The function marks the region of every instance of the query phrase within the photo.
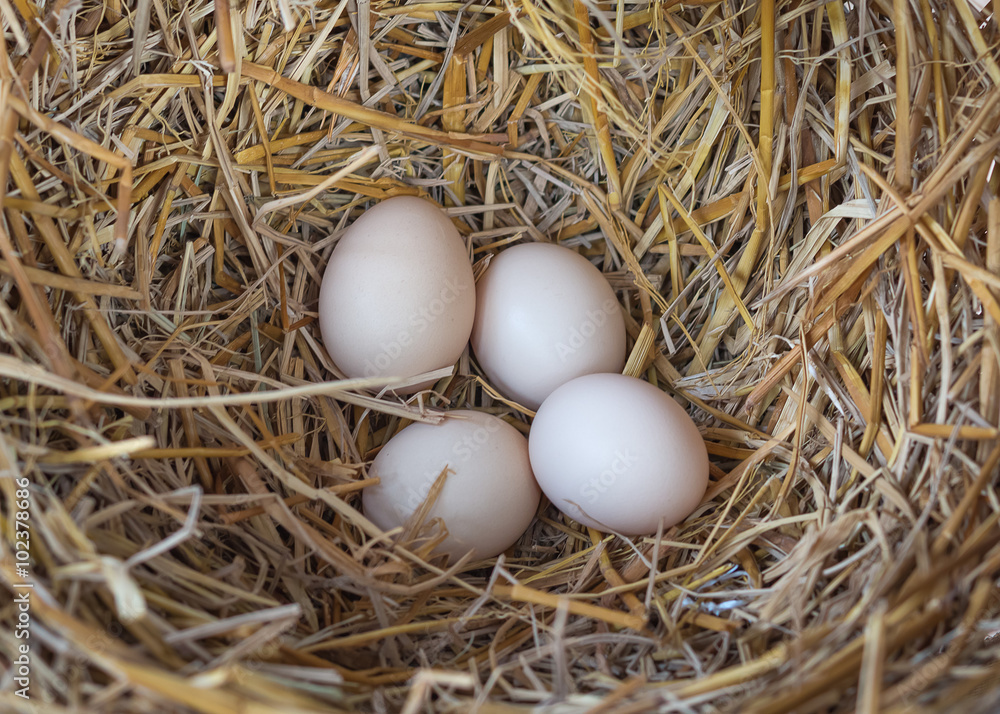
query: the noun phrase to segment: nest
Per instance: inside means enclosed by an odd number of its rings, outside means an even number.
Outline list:
[[[996,711],[1000,669],[1000,501],[998,497],[1000,382],[1000,37],[996,0],[982,8],[963,0],[812,2],[524,0],[517,2],[125,2],[0,0],[6,54],[0,65],[0,175],[4,189],[0,238],[0,581],[0,709],[12,712],[528,712],[901,712]],[[371,457],[400,426],[461,406],[488,410],[527,430],[531,415],[498,398],[468,353],[427,392],[404,401],[381,389],[385,383],[342,380],[320,344],[315,316],[319,277],[342,229],[376,201],[405,192],[445,206],[479,260],[515,241],[554,241],[578,250],[603,269],[628,314],[629,372],[659,385],[686,407],[701,429],[712,459],[712,481],[703,504],[686,521],[654,537],[627,539],[581,528],[544,503],[529,531],[500,558],[454,564],[434,559],[426,539],[392,541],[358,511]]]

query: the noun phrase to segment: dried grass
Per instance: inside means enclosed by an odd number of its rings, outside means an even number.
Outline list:
[[[32,702],[15,697],[9,672],[0,678],[3,711],[228,712],[469,711],[504,714],[552,704],[551,711],[928,712],[997,710],[1000,684],[1000,466],[1000,31],[995,0],[980,11],[963,0],[800,2],[525,0],[478,5],[453,2],[91,2],[0,0],[6,54],[0,64],[0,295],[0,469],[31,480]],[[434,419],[441,408],[474,404],[526,428],[529,415],[498,399],[467,356],[428,393],[402,404],[371,381],[340,382],[316,337],[317,282],[340,230],[373,201],[404,193],[427,195],[448,208],[479,259],[515,240],[556,240],[596,260],[620,294],[634,345],[627,370],[656,382],[686,404],[703,430],[714,465],[705,504],[678,528],[632,542],[580,528],[547,507],[514,549],[494,561],[448,565],[428,559],[433,539],[395,545],[356,509],[370,457],[407,419]],[[3,592],[14,593],[14,482],[0,478]],[[0,607],[0,661],[11,662],[17,610],[6,596]]]

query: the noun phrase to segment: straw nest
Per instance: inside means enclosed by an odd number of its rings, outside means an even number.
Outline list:
[[[1000,102],[996,0],[983,11],[963,0],[800,2],[525,0],[481,5],[456,2],[97,2],[0,0],[6,53],[0,66],[0,171],[3,181],[0,281],[0,525],[3,531],[0,710],[149,712],[530,711],[907,712],[994,709],[1000,675],[998,436],[1000,325]],[[629,316],[630,372],[655,382],[684,404],[701,428],[714,462],[706,501],[686,522],[655,537],[627,540],[583,529],[546,506],[516,547],[490,562],[446,564],[430,557],[427,539],[392,544],[357,511],[371,457],[402,424],[462,405],[491,410],[526,429],[531,415],[499,400],[468,355],[431,392],[404,402],[370,384],[338,382],[314,322],[319,277],[343,227],[375,201],[402,193],[425,195],[448,208],[477,261],[515,241],[560,241],[601,265]],[[19,696],[13,659],[30,644],[30,701]],[[30,589],[28,640],[14,599]],[[14,550],[29,542],[27,589]]]

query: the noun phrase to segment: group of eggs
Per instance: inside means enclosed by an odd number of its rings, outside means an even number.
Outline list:
[[[536,411],[527,439],[505,420],[481,411],[453,410],[438,424],[414,423],[401,430],[380,449],[369,472],[381,481],[362,492],[364,515],[386,532],[407,525],[433,491],[432,504],[422,516],[443,521],[446,534],[435,550],[456,559],[472,551],[475,558],[491,558],[513,545],[533,521],[542,491],[562,513],[589,527],[631,536],[650,534],[681,521],[698,506],[707,488],[709,467],[706,447],[693,421],[673,399],[650,383],[620,374],[626,358],[625,324],[615,293],[600,271],[576,251],[553,244],[523,243],[498,252],[476,282],[465,242],[445,212],[420,197],[400,196],[382,201],[355,221],[338,241],[323,276],[318,311],[323,343],[337,367],[348,377],[410,377],[454,364],[469,344],[490,384],[507,398]],[[412,392],[430,385],[423,382],[401,390]]]

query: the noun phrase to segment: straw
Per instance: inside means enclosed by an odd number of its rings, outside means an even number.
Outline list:
[[[91,2],[0,0],[0,538],[0,710],[160,712],[718,712],[996,712],[1000,654],[1000,71],[998,2],[870,0],[862,2],[511,0],[507,2]],[[498,558],[448,560],[433,550],[445,533],[426,505],[406,527],[384,532],[363,513],[371,460],[400,428],[462,407],[489,411],[528,434],[533,415],[479,371],[474,353],[427,375],[346,380],[325,351],[317,324],[319,280],[344,229],[380,200],[417,194],[446,208],[481,276],[493,255],[520,241],[556,242],[589,258],[615,290],[628,333],[626,374],[648,380],[681,403],[699,426],[712,462],[706,498],[682,523],[635,539],[602,533],[569,520],[546,501],[520,540]],[[12,661],[30,644],[30,701],[18,696]],[[30,592],[30,640],[19,639],[17,596]],[[434,387],[402,398],[394,390],[426,381]]]

